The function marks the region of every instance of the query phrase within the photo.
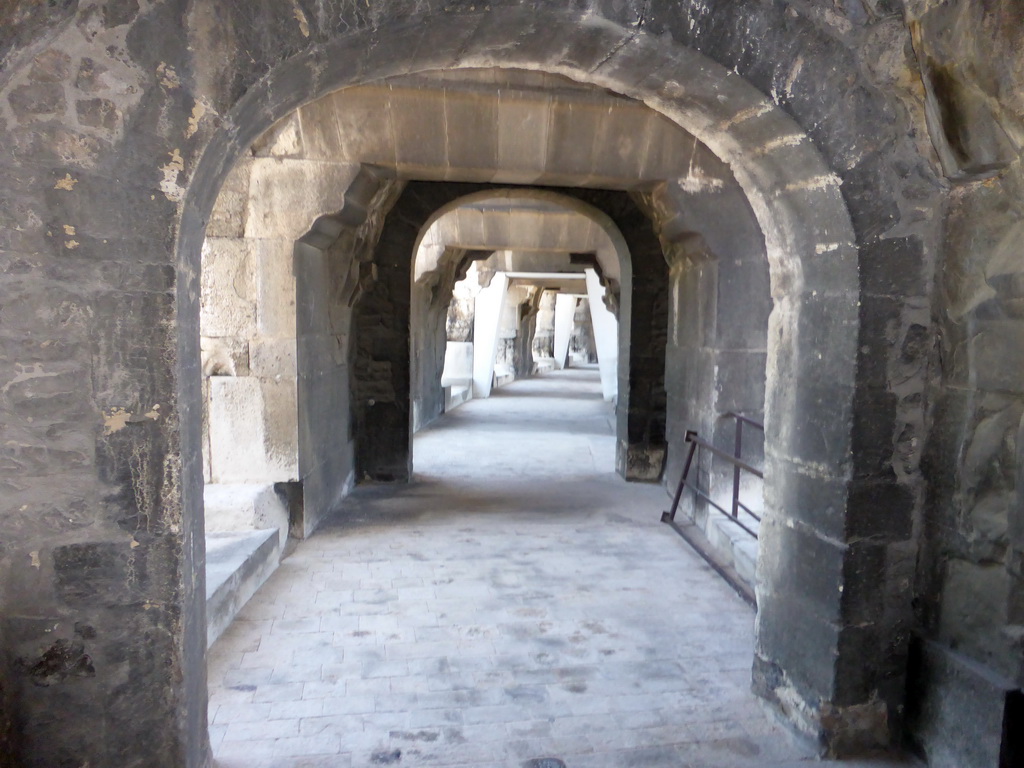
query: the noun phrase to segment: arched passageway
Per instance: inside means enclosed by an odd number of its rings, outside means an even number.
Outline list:
[[[327,520],[314,538],[301,542],[210,652],[211,736],[215,760],[223,768],[281,762],[361,765],[388,760],[445,766],[521,764],[544,757],[562,759],[566,765],[643,765],[653,768],[726,761],[737,768],[788,766],[815,755],[813,745],[793,743],[781,726],[767,719],[749,689],[749,662],[753,647],[753,612],[700,559],[654,519],[665,500],[660,487],[625,483],[614,474],[615,444],[613,407],[602,399],[598,372],[592,368],[571,368],[516,381],[440,417],[415,435],[416,477],[410,485],[363,484],[347,498],[342,513]]]
[[[766,348],[730,348],[752,370],[764,356],[768,474],[754,674],[756,690],[829,751],[845,751],[891,742],[900,729],[911,627],[926,634],[925,701],[966,700],[970,671],[946,647],[955,644],[1006,676],[1017,675],[1007,628],[1017,620],[1016,538],[981,551],[935,533],[914,588],[922,505],[942,520],[953,519],[961,497],[944,486],[979,425],[1005,436],[1017,420],[1018,381],[977,375],[984,362],[1017,355],[991,332],[965,338],[935,380],[944,431],[930,460],[928,497],[918,465],[930,420],[925,395],[932,324],[931,273],[939,255],[929,220],[941,195],[925,144],[922,90],[929,94],[928,121],[947,176],[973,184],[986,174],[1011,173],[1010,139],[975,143],[943,123],[953,113],[989,125],[1003,114],[971,87],[938,94],[937,85],[965,74],[933,65],[945,55],[926,25],[915,27],[924,70],[899,63],[915,87],[880,72],[874,50],[909,52],[907,29],[879,5],[840,22],[797,3],[739,3],[722,13],[666,1],[589,11],[508,3],[413,12],[398,2],[370,10],[327,3],[317,15],[299,6],[254,27],[250,10],[171,1],[139,10],[71,6],[29,49],[17,50],[3,79],[4,189],[16,214],[8,233],[12,300],[4,305],[24,361],[5,392],[12,430],[12,511],[4,517],[3,705],[20,723],[1,736],[38,764],[202,765],[208,756],[205,721],[200,347],[201,254],[218,194],[240,178],[229,173],[251,161],[249,179],[264,179],[261,214],[245,226],[287,220],[285,242],[312,297],[341,304],[374,291],[375,249],[386,242],[384,220],[417,184],[537,184],[611,188],[657,230],[657,257],[679,258],[665,306],[692,307],[703,274],[725,267],[733,219],[755,240],[749,273],[764,247],[772,301]],[[554,104],[558,76],[628,103],[689,134],[692,153],[663,163],[654,142],[632,176],[643,188],[616,185],[560,150],[563,167],[506,167],[503,176],[463,155],[454,177],[429,157],[465,143],[422,140],[415,130],[392,136],[409,153],[354,168],[315,157],[331,182],[305,187],[298,208],[278,204],[292,139],[307,134],[271,133],[265,146],[253,143],[283,117],[385,79],[498,66],[552,77],[535,95]],[[346,393],[328,384],[349,363],[324,303],[299,305],[295,328],[297,424],[287,461],[275,466],[329,508],[348,488],[348,434],[301,415],[313,401],[347,411]],[[682,379],[683,370],[712,370],[726,358],[666,328],[667,338],[700,365],[666,371],[673,390],[718,391],[714,378]],[[949,324],[992,330],[980,289],[949,310]],[[980,574],[993,579],[997,604],[978,625],[963,586]],[[664,404],[670,473],[674,433],[693,418],[683,397],[678,410]],[[1006,251],[993,247],[992,294],[1007,306]],[[1001,177],[957,194],[1013,200],[1012,184]],[[1006,471],[993,494],[970,480],[980,510],[1013,492]],[[928,744],[942,742],[942,711],[917,730]],[[531,124],[530,145],[557,146],[556,132]],[[515,157],[515,135],[497,133],[495,157]],[[423,126],[450,113],[427,100]],[[315,152],[333,151],[328,130],[313,135]],[[304,440],[332,449],[303,460]],[[927,593],[920,617],[910,609],[916,590]],[[637,143],[623,140],[621,156],[637,158]],[[566,97],[581,114],[590,95]],[[44,661],[67,661],[52,680]],[[999,720],[1003,705],[989,705],[986,722]],[[945,567],[945,544],[960,554]],[[639,135],[619,126],[612,138]],[[820,98],[846,89],[850,99]]]
[[[356,193],[338,216],[326,215],[303,241],[299,256],[315,267],[309,272],[309,285],[320,291],[336,280],[322,269],[340,269],[345,289],[333,298],[352,302],[354,297],[371,302],[361,309],[353,302],[354,319],[365,309],[374,320],[371,335],[357,341],[353,381],[369,374],[352,400],[355,429],[344,423],[345,409],[334,406],[324,410],[331,397],[299,396],[300,454],[310,458],[298,464],[313,468],[317,476],[311,481],[303,476],[307,531],[325,510],[332,508],[350,487],[354,476],[398,481],[409,477],[409,439],[411,432],[408,377],[409,346],[400,329],[406,326],[404,286],[409,284],[409,259],[420,231],[434,211],[455,200],[456,194],[444,192],[446,186],[465,196],[473,189],[451,182],[391,182],[386,175],[366,167],[346,172],[356,180]],[[629,356],[620,354],[620,369],[631,372],[626,387],[619,386],[623,401],[638,385],[644,409],[621,406],[619,414],[624,423],[619,432],[629,438],[619,448],[619,469],[628,475],[630,466],[639,465],[655,478],[661,474],[661,456],[653,461],[643,445],[665,443],[664,372],[668,327],[669,282],[665,276],[665,262],[675,259],[677,276],[689,272],[683,266],[714,255],[708,239],[732,256],[730,267],[750,263],[746,278],[739,272],[732,285],[740,286],[739,293],[726,291],[720,295],[735,302],[747,290],[747,298],[767,289],[765,263],[759,252],[766,243],[768,261],[781,276],[776,285],[803,285],[795,261],[788,257],[779,263],[779,245],[756,224],[758,200],[751,208],[749,190],[742,191],[714,158],[695,141],[686,160],[683,180],[651,186],[646,193],[635,193],[631,199],[619,193],[623,202],[604,205],[621,231],[633,231],[646,242],[628,243],[635,273],[638,259],[647,266],[646,289],[634,279],[633,290],[627,294],[629,325],[623,327],[622,338],[630,340]],[[718,377],[716,372],[730,370],[726,350],[718,354],[718,300],[696,313],[700,321],[688,330],[698,332],[695,354],[686,359],[688,340],[676,331],[671,338],[681,360],[676,365],[679,372],[705,371],[678,388],[684,392],[677,402],[695,403],[726,385],[728,376]],[[272,161],[287,168],[289,159],[331,145],[330,122],[324,117],[322,101],[314,107],[298,113],[302,142],[290,137],[288,125],[279,126],[262,145]],[[731,383],[739,384],[750,410],[760,411],[764,401],[760,371],[766,358],[763,345],[740,332],[735,368],[741,372]],[[341,261],[327,257],[331,248],[351,246],[352,236],[344,236],[345,226],[354,226],[367,232],[354,240],[366,255]],[[815,259],[827,252],[837,270],[848,270],[844,247],[838,240],[815,245]],[[792,359],[791,338],[783,334],[769,336],[778,346],[767,354],[775,361]],[[779,388],[776,395],[784,400],[780,412],[792,418],[804,409],[788,401],[799,391],[789,386]],[[784,330],[794,311],[785,302],[786,292],[776,292],[775,320]],[[328,347],[307,346],[302,339],[302,317],[297,325],[299,369],[304,348],[315,350],[310,359],[321,361],[327,357]],[[806,189],[826,201],[834,192],[828,176],[817,176]],[[836,365],[842,367],[841,346],[826,345],[813,353],[816,359],[836,358]],[[764,319],[748,312],[747,319],[755,334],[764,334]],[[343,115],[347,97],[345,90],[330,99],[333,108]],[[707,414],[710,435],[715,436],[720,426],[716,417],[717,403]],[[322,393],[342,391],[343,386],[322,386],[329,380],[322,371],[316,376]],[[397,165],[398,174],[430,175],[421,158],[413,172]],[[832,197],[838,219],[829,226],[842,228],[842,204]],[[679,423],[692,425],[695,412],[682,408]],[[674,288],[677,312],[683,307],[681,282]],[[633,309],[638,313],[640,334],[631,337]],[[585,200],[614,193],[574,192]],[[802,300],[817,302],[817,291],[798,293]],[[344,446],[337,443],[354,432],[363,437]],[[302,308],[327,306],[321,301],[299,301]],[[782,449],[777,430],[769,426],[774,445]],[[314,418],[302,413],[304,406],[320,409]],[[614,216],[630,218],[636,223],[624,227]],[[299,296],[304,267],[299,266],[296,284]],[[343,462],[327,470],[323,462],[343,458]],[[333,331],[335,348],[347,335]],[[565,156],[549,152],[550,162],[557,163]],[[707,230],[709,238],[693,237],[693,231]],[[648,351],[633,346],[634,339],[642,339]],[[546,178],[544,168],[534,171],[532,178]],[[563,174],[557,177],[563,183],[572,183],[573,177]],[[773,204],[771,213],[778,215],[786,207]],[[768,530],[787,536],[787,526]],[[346,454],[354,456],[349,468],[343,463]],[[821,225],[821,216],[802,224]],[[318,338],[330,342],[330,334],[319,333]],[[450,166],[444,166],[439,175],[451,174]],[[320,256],[308,249],[315,241]],[[766,313],[769,305],[761,303],[758,312]],[[660,234],[660,241],[653,236],[652,224]],[[849,330],[855,326],[839,324],[838,328]],[[344,366],[336,363],[335,369],[342,374]],[[315,380],[299,381],[300,388]],[[692,216],[704,214],[700,223]],[[634,441],[642,451],[633,452]],[[732,207],[720,207],[728,199]],[[751,222],[735,228],[735,222]],[[776,679],[773,672],[764,681]],[[709,195],[715,199],[698,202]],[[713,467],[704,470],[713,476]]]

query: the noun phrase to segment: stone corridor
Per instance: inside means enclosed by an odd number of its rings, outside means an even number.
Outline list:
[[[522,766],[540,758],[560,757],[568,768],[639,766],[777,767],[815,762],[813,750],[770,721],[749,690],[754,613],[658,517],[668,502],[660,486],[626,484],[613,473],[612,407],[602,401],[597,370],[572,369],[514,383],[461,407],[416,435],[415,482],[407,486],[360,486],[341,512],[310,539],[302,541],[209,652],[211,740],[219,768],[326,766]]]

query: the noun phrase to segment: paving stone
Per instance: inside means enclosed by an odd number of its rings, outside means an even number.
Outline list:
[[[471,400],[419,433],[414,441],[416,480],[407,486],[360,486],[316,535],[300,543],[209,654],[213,748],[219,767],[414,765],[520,768],[530,760],[559,757],[568,768],[725,766],[782,768],[814,759],[814,751],[768,717],[750,691],[754,614],[659,518],[666,499],[660,487],[624,483],[613,473],[614,439],[596,371],[571,369],[503,386],[487,400]]]

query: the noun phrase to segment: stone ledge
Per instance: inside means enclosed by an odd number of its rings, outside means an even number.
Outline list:
[[[206,551],[207,647],[211,646],[230,624],[241,609],[276,569],[280,560],[280,551],[276,529],[266,530],[210,533],[206,534]]]

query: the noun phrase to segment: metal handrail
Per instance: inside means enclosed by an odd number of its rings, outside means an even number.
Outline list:
[[[739,517],[740,509],[759,523],[762,519],[739,500],[739,495],[741,472],[745,471],[763,480],[763,472],[742,459],[742,425],[747,424],[764,432],[764,425],[750,418],[734,412],[726,412],[723,417],[736,419],[735,444],[734,454],[729,453],[700,438],[695,430],[687,430],[684,441],[691,444],[678,487],[674,495],[671,510],[662,514],[663,522],[673,522],[680,502],[683,489],[689,487],[695,494],[732,519],[738,526],[756,539],[757,532],[743,523]],[[687,481],[694,455],[698,447],[732,464],[734,468],[733,474],[732,505],[731,511],[724,508],[694,483]]]
[[[696,431],[686,430],[685,439],[690,445],[679,484],[673,497],[671,509],[662,513],[661,520],[669,525],[728,583],[734,588],[738,595],[751,605],[756,607],[756,597],[750,586],[728,565],[718,560],[707,547],[706,539],[690,530],[694,526],[680,526],[674,521],[684,488],[689,487],[694,493],[731,518],[738,526],[756,539],[758,534],[739,520],[739,510],[742,510],[759,522],[760,518],[739,501],[739,479],[741,471],[747,471],[762,479],[763,473],[741,459],[742,443],[742,427],[744,423],[763,430],[763,425],[745,416],[731,412],[723,415],[736,419],[735,455],[731,455],[700,439]],[[734,464],[733,493],[733,508],[731,514],[688,479],[694,456],[699,446]]]
[[[737,467],[763,479],[763,473],[751,465],[743,461],[736,456],[720,449],[698,437],[696,432],[691,433],[687,432],[686,442],[692,442],[701,448],[707,450],[711,453],[724,459]]]
[[[734,418],[738,421],[749,424],[763,432],[764,430],[764,425],[748,417],[738,413],[730,411],[723,414],[723,417],[729,417]]]

